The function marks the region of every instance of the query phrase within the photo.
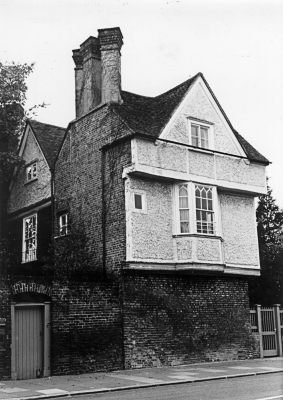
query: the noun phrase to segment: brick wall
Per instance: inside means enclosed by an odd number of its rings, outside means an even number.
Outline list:
[[[107,282],[102,283],[81,283],[68,286],[57,283],[52,284],[51,297],[39,293],[25,292],[14,295],[13,302],[37,302],[51,300],[51,375],[74,374],[119,369],[123,369],[123,347],[121,310],[117,286]],[[0,285],[0,324],[5,320],[7,337],[5,349],[0,350],[0,379],[11,379],[11,287],[12,281],[3,281]],[[29,282],[23,277],[17,276],[13,282]],[[40,280],[32,279],[33,282],[41,284]]]
[[[126,259],[126,221],[125,198],[125,191],[124,180],[122,179],[123,167],[131,162],[131,145],[130,141],[125,141],[105,151],[104,167],[105,185],[105,230],[106,252],[106,268],[108,274],[115,273],[122,270],[122,264]]]
[[[122,353],[122,326],[121,315],[117,290],[110,284],[102,283],[104,284],[83,284],[66,287],[57,284],[53,286],[52,320],[52,356],[51,354],[52,365],[51,369],[52,375],[71,374],[120,369],[123,367]]]
[[[125,368],[131,368],[146,367],[164,365],[172,365],[180,363],[253,358],[257,351],[257,344],[251,333],[250,324],[248,292],[248,287],[246,279],[198,276],[139,275],[130,274],[125,276],[124,289],[124,327],[125,349]]]
[[[81,225],[89,240],[89,249],[96,267],[102,268],[102,182],[102,146],[106,144],[112,139],[119,138],[127,133],[124,125],[105,105],[78,120],[70,129],[56,163],[55,180],[55,211],[57,212],[63,209],[68,209],[70,216],[70,220],[77,225]],[[130,144],[124,142],[113,149],[107,149],[103,152],[104,162],[104,187],[105,207],[107,214],[106,224],[108,225],[106,234],[109,252],[108,257],[108,265],[115,265],[121,261],[121,243],[125,243],[125,227],[121,226],[125,224],[124,185],[122,178],[123,166],[130,162]],[[58,214],[55,214],[55,233],[58,233]]]
[[[6,338],[4,346],[4,349],[0,349],[0,379],[10,379],[11,359],[11,351],[10,347],[11,339],[11,321],[10,302],[11,296],[10,292],[9,281],[3,279],[0,283],[0,324],[5,324],[5,330]]]

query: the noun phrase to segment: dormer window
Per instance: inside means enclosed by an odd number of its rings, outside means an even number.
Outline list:
[[[37,162],[36,162],[34,163],[33,163],[26,168],[26,181],[29,182],[37,178]]]
[[[209,122],[200,120],[193,118],[189,117],[189,140],[191,145],[202,149],[213,149],[213,144],[214,140],[213,135],[213,124]]]

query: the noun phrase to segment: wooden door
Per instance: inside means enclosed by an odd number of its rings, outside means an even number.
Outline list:
[[[31,379],[42,375],[43,371],[43,306],[21,306],[15,307],[16,339],[16,346],[15,350],[16,354],[16,371],[17,379]]]

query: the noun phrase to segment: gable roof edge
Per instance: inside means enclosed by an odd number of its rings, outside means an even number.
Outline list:
[[[206,86],[217,105],[218,106],[226,121],[233,133],[237,141],[242,149],[244,153],[250,161],[255,161],[259,163],[261,163],[265,165],[269,165],[270,161],[268,160],[263,156],[238,133],[234,128],[232,124],[224,110],[220,104],[217,98],[213,92],[210,86],[206,80],[202,72],[200,74]],[[241,139],[242,139],[252,148],[263,158],[261,161],[255,158],[254,160],[248,152],[239,138],[239,135]]]

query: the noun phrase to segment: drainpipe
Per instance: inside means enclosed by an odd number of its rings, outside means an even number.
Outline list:
[[[51,223],[51,227],[52,239],[53,241],[54,231],[54,213],[55,209],[54,204],[54,177],[55,179],[54,168],[50,169],[51,175],[51,208],[52,212]]]
[[[101,217],[102,221],[102,257],[103,269],[102,271],[103,281],[106,277],[106,247],[105,226],[105,202],[104,195],[105,197],[104,178],[104,171],[105,157],[104,150],[105,149],[101,148],[101,203],[101,209],[102,213]]]

